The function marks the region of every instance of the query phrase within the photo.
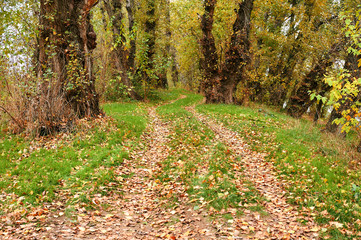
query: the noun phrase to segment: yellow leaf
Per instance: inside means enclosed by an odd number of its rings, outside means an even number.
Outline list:
[[[320,228],[316,226],[317,227],[313,227],[310,231],[314,232],[318,232],[320,229]]]

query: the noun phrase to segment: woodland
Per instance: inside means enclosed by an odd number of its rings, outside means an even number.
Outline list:
[[[356,0],[59,0],[0,0],[0,239],[361,239],[361,4]]]

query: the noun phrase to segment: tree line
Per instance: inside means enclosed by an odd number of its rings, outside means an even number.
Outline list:
[[[175,86],[183,86],[204,94],[207,103],[246,104],[251,101],[274,106],[297,118],[311,113],[315,122],[327,116],[326,130],[335,133],[357,131],[359,126],[361,49],[360,32],[361,5],[355,0],[336,1],[332,0],[189,0],[185,1],[177,0],[25,0],[21,1],[3,0],[0,7],[1,61],[0,65],[1,109],[9,115],[17,131],[34,131],[38,134],[46,134],[66,128],[77,118],[92,117],[102,114],[99,103],[100,98],[111,101],[127,98],[144,101],[151,96],[153,89]]]

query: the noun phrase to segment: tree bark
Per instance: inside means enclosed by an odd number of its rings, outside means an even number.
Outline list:
[[[300,87],[294,92],[290,98],[287,109],[287,113],[291,116],[296,118],[300,118],[317,99],[311,100],[309,92],[315,91],[321,86],[330,90],[320,79],[324,76],[326,72],[328,67],[330,67],[341,50],[343,43],[337,43],[332,45],[330,50],[320,59],[318,61],[311,71],[305,76],[302,82]]]
[[[203,34],[201,41],[201,47],[204,58],[202,62],[202,67],[204,71],[204,80],[201,85],[201,91],[205,94],[207,103],[234,103],[234,92],[238,84],[242,78],[245,79],[245,67],[250,60],[249,53],[250,44],[249,39],[251,13],[253,8],[253,0],[246,0],[239,4],[239,8],[237,12],[237,17],[233,25],[233,33],[231,39],[230,47],[226,53],[225,58],[225,62],[219,66],[219,61],[216,49],[214,38],[212,33],[214,12],[216,1],[214,0],[206,0],[204,3],[205,12],[202,18],[201,27]]]
[[[132,73],[134,76],[135,72],[135,65],[136,45],[136,39],[134,31],[134,0],[127,0],[126,3],[126,7],[128,15],[129,27],[128,25],[129,33],[133,36],[130,40],[130,45],[128,63],[129,69]]]
[[[340,105],[341,106],[337,109],[333,109],[333,110],[329,119],[326,125],[326,130],[332,133],[337,133],[338,129],[339,129],[339,125],[334,123],[334,119],[342,118],[342,112],[345,110],[349,109],[353,102],[358,101],[361,97],[360,91],[357,96],[345,96],[339,101]],[[346,58],[346,60],[344,68],[346,69],[351,73],[350,78],[351,80],[360,78],[361,76],[361,72],[359,67],[358,66],[359,61],[361,57],[359,56],[354,55],[353,53],[349,53]],[[350,113],[351,116],[354,113]]]
[[[146,56],[147,62],[145,65],[146,69],[142,69],[142,75],[144,80],[147,84],[151,84],[155,79],[154,78],[154,66],[155,44],[155,31],[156,25],[155,10],[156,12],[155,0],[147,0],[147,6],[145,26],[145,32],[147,40],[147,47]]]
[[[165,1],[161,3],[165,5],[164,6],[166,26],[166,39],[165,50],[163,56],[165,60],[165,66],[167,67],[163,67],[161,72],[159,75],[159,86],[162,88],[167,88],[168,86],[167,74],[169,63],[172,62],[173,64],[173,56],[171,53],[171,48],[172,48],[171,44],[172,36],[171,28],[170,9],[170,0],[163,0]]]
[[[126,38],[124,34],[124,26],[122,22],[124,18],[122,11],[124,0],[111,0],[109,1],[104,1],[105,7],[110,19],[112,19],[113,33],[114,51],[113,51],[116,68],[121,78],[122,83],[129,89],[129,94],[131,98],[136,99],[140,99],[139,95],[134,91],[134,88],[128,74],[130,69],[134,68],[134,54],[132,51],[132,57],[125,44],[126,42]],[[133,26],[134,21],[129,23]]]
[[[247,81],[247,77],[245,74],[246,65],[250,63],[250,43],[249,38],[250,28],[251,14],[253,7],[253,0],[244,0],[239,6],[236,19],[233,25],[233,34],[232,34],[230,47],[226,53],[225,62],[222,66],[222,80],[221,89],[222,97],[221,101],[225,103],[234,103],[234,99],[233,95],[236,89],[237,85],[241,79],[245,82]]]
[[[204,58],[202,59],[201,64],[203,71],[204,75],[204,79],[201,84],[201,91],[206,96],[206,103],[219,102],[221,97],[220,88],[220,78],[218,70],[218,56],[216,48],[215,41],[212,31],[213,27],[215,6],[217,2],[216,0],[204,0],[204,13],[201,20],[201,27],[203,36],[200,42],[201,46],[201,50]]]
[[[38,104],[40,104],[39,108],[43,115],[42,122],[53,122],[52,126],[62,118],[69,118],[66,112],[63,116],[59,116],[60,112],[55,114],[51,108],[61,106],[51,106],[51,102],[55,99],[59,100],[58,104],[65,108],[69,106],[78,117],[95,116],[101,112],[99,108],[99,98],[95,90],[95,79],[93,75],[93,70],[91,52],[96,46],[96,36],[90,23],[90,10],[97,4],[98,0],[84,0],[80,1],[72,0],[55,0],[51,1],[41,0],[40,3],[39,36],[38,55],[38,63],[35,69],[38,77],[41,81],[41,92]]]

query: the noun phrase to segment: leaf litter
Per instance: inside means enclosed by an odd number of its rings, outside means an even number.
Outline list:
[[[131,151],[131,158],[115,169],[116,177],[120,184],[112,183],[105,187],[103,191],[108,191],[108,195],[96,194],[91,201],[93,205],[97,206],[97,210],[87,208],[85,204],[78,203],[70,207],[65,204],[70,195],[70,190],[61,190],[60,197],[55,202],[31,209],[27,214],[25,209],[14,211],[6,223],[1,225],[3,239],[221,239],[318,239],[318,232],[322,229],[315,224],[309,210],[298,211],[295,206],[288,204],[285,197],[285,182],[276,178],[276,171],[272,164],[264,160],[264,155],[251,151],[241,137],[235,132],[229,130],[205,116],[195,111],[194,107],[187,108],[198,120],[214,131],[216,140],[222,142],[228,146],[232,153],[232,158],[241,157],[241,161],[232,163],[235,172],[241,172],[267,200],[262,203],[268,215],[264,216],[246,209],[242,216],[237,216],[234,209],[215,211],[212,207],[206,210],[201,206],[192,206],[193,200],[189,199],[184,183],[175,181],[161,182],[157,177],[157,173],[162,172],[162,162],[172,154],[169,144],[170,136],[174,134],[170,123],[159,120],[154,107],[149,109],[150,123],[141,138],[141,144],[132,149],[128,146]],[[210,213],[231,214],[234,218],[225,222],[225,219],[210,221],[205,210]],[[171,199],[176,194],[178,201],[169,206]],[[236,182],[238,181],[239,191],[244,191],[238,178],[236,173]],[[184,146],[184,151],[193,151]],[[219,193],[221,198],[226,193]],[[26,215],[26,220],[20,217]]]
[[[235,164],[234,166],[239,169],[244,169],[243,174],[253,183],[255,187],[267,200],[263,202],[267,214],[264,218],[257,213],[246,210],[244,215],[234,220],[232,226],[243,239],[318,239],[321,228],[315,223],[312,215],[308,209],[298,210],[293,206],[287,203],[285,187],[288,183],[277,178],[275,168],[272,163],[265,160],[265,154],[261,154],[253,151],[247,145],[239,134],[226,128],[222,125],[203,115],[195,111],[194,106],[185,108],[192,113],[198,120],[206,125],[215,132],[217,138],[224,142],[232,151],[241,157],[240,165]]]
[[[141,137],[141,144],[133,149],[129,160],[124,160],[124,163],[115,170],[120,186],[116,186],[105,196],[97,193],[91,201],[94,205],[98,206],[99,210],[88,209],[85,204],[74,204],[74,209],[68,208],[66,204],[69,193],[65,191],[59,194],[59,199],[52,203],[47,203],[28,214],[18,212],[14,213],[16,220],[1,225],[2,232],[1,239],[216,239],[212,226],[202,215],[202,211],[195,211],[193,207],[188,204],[189,200],[181,183],[163,183],[154,177],[154,173],[161,171],[161,167],[159,163],[168,157],[169,151],[168,145],[170,130],[167,124],[159,120],[154,108],[149,108],[150,123],[146,131]],[[178,203],[171,208],[165,208],[173,192],[180,196]],[[66,217],[68,211],[73,211],[77,213]],[[21,214],[28,216],[21,220]]]

